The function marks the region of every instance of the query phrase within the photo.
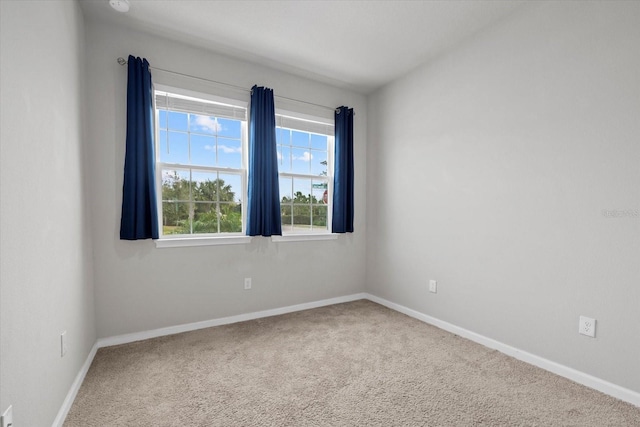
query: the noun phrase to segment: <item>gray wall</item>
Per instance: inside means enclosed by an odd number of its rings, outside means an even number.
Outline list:
[[[376,92],[368,101],[368,215],[367,290],[371,293],[515,347],[640,392],[640,133],[640,2],[543,2],[531,5],[516,16]],[[582,314],[598,319],[596,340],[577,334],[578,316]],[[428,278],[439,280],[438,294],[427,293]],[[632,210],[617,218],[603,216],[603,210]]]
[[[90,176],[95,260],[96,306],[98,336],[103,337],[148,330],[346,295],[364,291],[365,251],[366,100],[363,96],[257,65],[239,61],[164,39],[97,22],[87,22],[88,82],[91,167]],[[156,249],[152,241],[119,241],[119,232],[124,156],[125,151],[126,69],[117,64],[116,57],[129,55],[146,57],[152,66],[249,88],[256,84],[272,87],[275,94],[328,106],[350,105],[356,112],[356,232],[337,240],[294,243],[272,243],[269,238],[257,237],[249,244],[241,245]],[[174,84],[199,85],[199,90],[216,90],[216,86],[188,79],[179,79],[158,71],[152,71],[155,83],[171,78]],[[253,288],[250,292],[243,289],[243,277],[253,277]]]
[[[152,36],[91,21],[85,33],[82,15],[75,2],[1,2],[1,150],[0,411],[13,404],[15,425],[50,425],[97,336],[105,337],[267,309],[366,291],[483,335],[640,392],[640,266],[640,167],[639,3],[535,3],[517,15],[368,97],[361,95]],[[124,153],[126,72],[115,60],[130,53],[148,58],[154,66],[248,87],[256,83],[272,87],[278,95],[334,106],[345,104],[356,109],[356,233],[333,241],[276,244],[262,237],[247,245],[158,249],[150,242],[123,242],[118,239]],[[598,318],[598,338],[590,339],[576,334],[579,314]],[[70,350],[64,358],[59,357],[59,334],[67,329]],[[426,284],[430,278],[439,280],[438,294],[428,294]],[[253,276],[253,291],[242,290],[242,278]],[[611,210],[625,211],[621,217],[602,215]],[[157,72],[156,81],[173,79]]]
[[[0,130],[1,152],[1,187],[0,360],[0,412],[12,403],[15,426],[44,426],[51,425],[70,387],[96,340],[90,232],[84,186],[84,135],[83,120],[84,98],[84,24],[82,14],[76,2],[60,1],[25,2],[0,1],[0,50],[2,107]],[[65,358],[60,358],[60,332],[67,330],[69,348]]]

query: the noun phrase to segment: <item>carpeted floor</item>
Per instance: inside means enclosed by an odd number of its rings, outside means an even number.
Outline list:
[[[640,426],[640,409],[371,302],[362,300],[310,310],[153,339],[99,350],[65,422],[64,426],[296,426]]]

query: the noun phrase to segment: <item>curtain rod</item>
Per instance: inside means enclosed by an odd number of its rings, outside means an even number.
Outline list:
[[[210,79],[204,78],[169,70],[164,69],[156,67],[149,66],[149,68],[160,71],[189,78],[200,80],[217,84],[225,86],[241,91],[251,93],[251,89],[227,83],[217,81]],[[340,112],[339,108],[330,107],[322,105],[287,97],[277,95],[273,94],[275,98],[301,103],[318,107],[334,111],[338,113]],[[128,61],[122,57],[118,57],[117,62],[122,66],[126,65]]]

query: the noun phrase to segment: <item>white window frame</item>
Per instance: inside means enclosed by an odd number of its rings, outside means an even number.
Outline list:
[[[292,242],[312,240],[333,240],[338,238],[339,235],[331,232],[333,200],[334,166],[334,132],[323,133],[283,126],[286,128],[314,134],[327,135],[327,176],[322,178],[327,180],[327,190],[328,194],[327,211],[327,228],[322,230],[316,231],[311,230],[287,232],[283,231],[282,236],[271,236],[272,242]],[[276,109],[276,128],[280,127],[281,118],[290,118],[309,122],[316,123],[322,126],[327,126],[328,130],[334,129],[334,121],[331,119],[280,109]],[[278,170],[279,184],[281,177],[304,179],[308,179],[312,180],[319,177],[311,174],[302,174],[290,172],[283,172]],[[282,200],[282,194],[279,199]],[[313,188],[311,190],[313,194]]]
[[[154,84],[154,112],[155,116],[154,127],[156,145],[154,149],[155,153],[155,169],[156,173],[155,182],[156,187],[159,237],[155,242],[157,248],[200,246],[234,244],[242,244],[251,242],[251,237],[246,235],[247,202],[248,192],[247,186],[248,180],[247,176],[248,154],[248,102],[228,98],[171,86]],[[247,113],[241,127],[241,169],[232,169],[216,166],[203,166],[187,164],[164,163],[160,161],[159,127],[159,112],[155,104],[156,92],[167,93],[185,97],[225,104],[246,109]],[[242,204],[242,231],[234,233],[207,233],[164,235],[162,226],[163,222],[162,195],[162,169],[173,168],[180,170],[188,169],[192,171],[231,173],[241,172],[242,193],[240,197]],[[197,110],[192,112],[198,114]]]

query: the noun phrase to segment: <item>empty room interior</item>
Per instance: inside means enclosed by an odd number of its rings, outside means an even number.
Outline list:
[[[640,426],[640,1],[285,1],[1,0],[1,152],[0,413],[3,427],[84,426],[463,426],[479,425]]]

